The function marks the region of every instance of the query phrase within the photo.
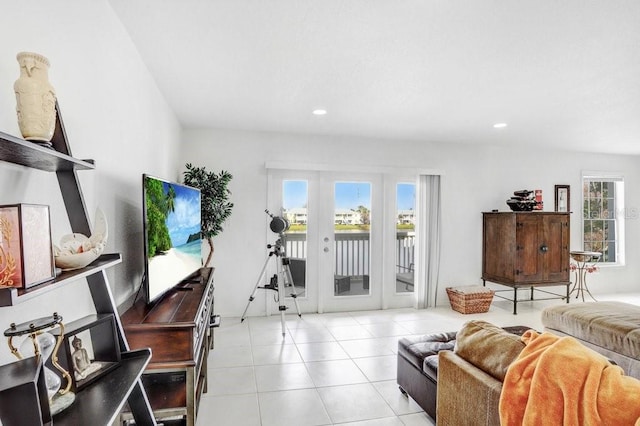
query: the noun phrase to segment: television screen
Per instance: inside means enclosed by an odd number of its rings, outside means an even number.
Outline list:
[[[198,189],[156,178],[145,174],[143,178],[143,208],[145,259],[145,283],[147,304],[153,302],[174,286],[202,267],[201,230],[201,195]]]

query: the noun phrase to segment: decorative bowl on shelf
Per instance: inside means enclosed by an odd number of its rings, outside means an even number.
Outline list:
[[[55,266],[65,271],[73,270],[85,267],[98,258],[103,252],[107,242],[108,234],[108,226],[103,212],[98,208],[95,215],[94,222],[94,229],[92,235],[89,237],[79,233],[74,233],[63,236],[60,242],[60,246],[54,246],[54,252]]]
[[[512,211],[532,211],[536,205],[536,200],[532,199],[518,199],[512,198],[506,201],[506,202]]]

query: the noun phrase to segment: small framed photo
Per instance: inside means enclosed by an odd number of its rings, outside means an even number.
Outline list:
[[[60,365],[70,374],[72,381],[72,391],[78,392],[119,365],[121,355],[117,337],[114,318],[112,314],[91,315],[65,325],[63,340],[58,355]],[[55,331],[59,334],[60,328]]]
[[[0,205],[0,287],[7,287],[28,288],[55,278],[55,271],[49,211],[49,206],[32,204]]]
[[[570,212],[570,185],[555,185],[555,212]]]

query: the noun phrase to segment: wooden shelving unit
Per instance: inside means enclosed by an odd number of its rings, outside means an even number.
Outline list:
[[[113,314],[115,319],[119,345],[123,355],[121,365],[78,393],[73,406],[53,417],[55,425],[110,424],[116,419],[126,402],[129,406],[138,426],[156,425],[150,405],[140,377],[152,357],[149,349],[130,351],[106,274],[105,269],[121,262],[120,254],[104,254],[87,267],[73,271],[65,272],[53,280],[26,290],[22,289],[0,289],[0,306],[12,306],[40,296],[79,279],[86,279],[97,314]],[[0,132],[0,161],[19,165],[48,172],[55,172],[73,233],[91,234],[87,212],[79,182],[76,173],[80,170],[91,170],[95,168],[93,160],[81,160],[74,158],[71,153],[59,108],[56,103],[57,120],[55,132],[52,139],[53,149],[46,148],[17,137]]]

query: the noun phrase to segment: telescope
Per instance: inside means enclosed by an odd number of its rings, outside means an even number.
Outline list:
[[[286,232],[290,228],[290,224],[288,220],[280,216],[276,216],[270,213],[268,209],[265,209],[265,213],[271,217],[270,228],[272,232],[279,234]]]
[[[271,290],[277,292],[277,296],[275,300],[280,303],[278,309],[281,315],[281,325],[283,339],[285,336],[285,312],[288,308],[285,304],[286,288],[291,289],[291,294],[287,295],[293,299],[299,317],[301,317],[300,309],[297,300],[297,295],[293,284],[293,280],[289,266],[290,260],[286,255],[286,247],[283,247],[284,233],[289,229],[290,225],[288,220],[280,216],[275,216],[265,209],[265,213],[271,217],[270,228],[272,232],[279,234],[279,237],[275,244],[268,244],[267,247],[270,251],[266,259],[252,293],[241,317],[241,323],[245,318],[250,305],[259,289]],[[259,286],[265,274],[269,261],[272,257],[280,260],[276,265],[277,272],[270,278],[269,283],[263,286]]]

